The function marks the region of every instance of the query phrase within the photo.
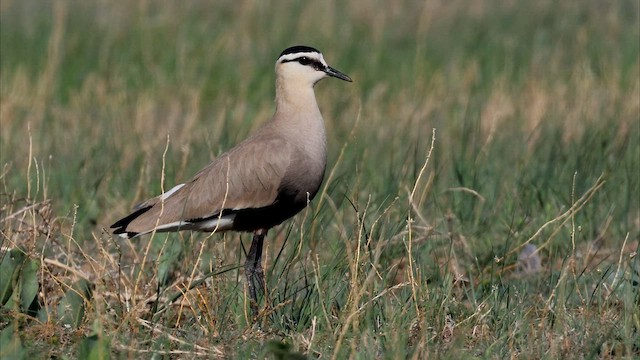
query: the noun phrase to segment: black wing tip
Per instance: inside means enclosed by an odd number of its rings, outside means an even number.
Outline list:
[[[131,238],[136,236],[140,233],[128,231],[126,229],[129,224],[138,217],[150,209],[153,206],[148,206],[137,210],[123,218],[117,221],[109,227],[116,230],[113,230],[113,234],[119,235],[124,237]]]

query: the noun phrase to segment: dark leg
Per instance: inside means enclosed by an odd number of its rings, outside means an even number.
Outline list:
[[[262,265],[262,259],[263,241],[267,231],[259,230],[254,233],[254,234],[250,249],[245,262],[245,272],[250,298],[250,305],[254,319],[258,317],[258,294],[264,294],[265,290],[264,275]]]

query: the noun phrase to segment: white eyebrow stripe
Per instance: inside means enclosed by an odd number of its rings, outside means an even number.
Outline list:
[[[324,65],[326,66],[327,65],[323,58],[321,54],[314,52],[299,52],[297,53],[293,53],[284,55],[279,58],[278,61],[280,63],[288,61],[292,61],[299,58],[303,57],[307,57],[316,60],[320,62]]]

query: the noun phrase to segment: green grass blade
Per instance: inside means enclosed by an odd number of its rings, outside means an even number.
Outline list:
[[[109,343],[107,339],[101,334],[94,334],[83,339],[80,343],[78,347],[78,359],[87,360],[105,360],[110,359],[110,354]]]
[[[85,312],[85,302],[88,302],[91,298],[92,291],[91,290],[91,285],[86,279],[81,279],[74,284],[65,294],[58,306],[58,318],[61,324],[68,325],[74,328],[78,328],[82,323]]]
[[[21,341],[20,337],[14,325],[8,326],[0,332],[0,359],[7,360],[14,360],[23,359],[26,357],[26,353]]]
[[[37,306],[33,305],[36,300],[40,286],[38,278],[39,261],[31,259],[27,259],[23,264],[19,278],[21,283],[20,290],[20,305],[23,312],[33,315],[37,312]]]
[[[20,249],[14,248],[5,253],[0,264],[0,304],[5,305],[9,299],[10,299],[15,287],[17,278],[19,274],[21,266],[25,259],[25,254]]]

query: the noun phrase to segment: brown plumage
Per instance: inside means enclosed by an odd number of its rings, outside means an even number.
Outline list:
[[[261,263],[262,241],[267,231],[302,210],[316,194],[322,182],[326,165],[326,138],[323,120],[315,98],[313,86],[324,77],[330,76],[351,82],[349,77],[327,65],[322,56],[317,50],[304,46],[296,46],[286,49],[276,61],[276,110],[274,116],[253,135],[218,157],[186,183],[178,185],[164,194],[145,201],[136,206],[133,212],[113,224],[114,234],[129,238],[153,232],[191,230],[211,232],[233,230],[254,232],[254,239],[245,265],[254,314],[257,314],[255,287],[263,288]]]

